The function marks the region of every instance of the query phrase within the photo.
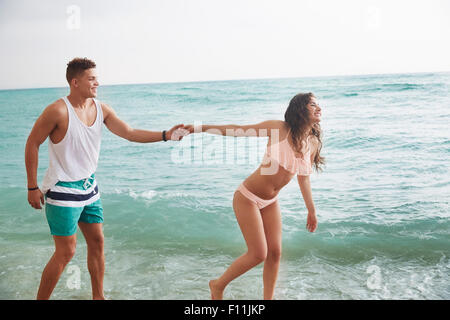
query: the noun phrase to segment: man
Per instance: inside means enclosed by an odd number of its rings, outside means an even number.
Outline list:
[[[99,85],[94,62],[86,58],[75,58],[67,64],[66,77],[70,87],[70,94],[47,106],[35,123],[26,143],[25,157],[28,185],[28,201],[33,208],[38,209],[45,203],[46,216],[55,245],[55,251],[42,273],[37,299],[49,299],[64,269],[75,253],[77,224],[86,238],[88,255],[87,260],[91,281],[93,299],[104,299],[103,287],[104,265],[104,238],[102,229],[103,217],[103,210],[94,173],[97,167],[100,148],[102,124],[115,134],[130,141],[143,143],[156,142],[169,139],[178,140],[180,125],[175,126],[166,132],[150,131],[134,129],[119,118],[111,107],[95,99]],[[38,155],[39,147],[49,137],[49,165],[40,189],[37,180]]]

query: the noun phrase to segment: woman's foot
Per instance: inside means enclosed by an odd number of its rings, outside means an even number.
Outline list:
[[[209,284],[211,295],[211,299],[214,300],[222,300],[223,298],[223,289],[219,288],[217,285],[217,280],[212,280],[208,282],[210,283]]]

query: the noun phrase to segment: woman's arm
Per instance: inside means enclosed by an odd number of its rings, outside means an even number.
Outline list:
[[[313,201],[310,180],[310,176],[304,176],[298,175],[297,177],[299,186],[306,205],[308,211],[307,224],[307,228],[310,232],[314,232],[317,227],[317,221],[314,203]],[[313,140],[311,156],[310,160],[312,164],[313,163],[318,147],[318,145],[315,140]]]
[[[309,175],[308,176],[304,176],[298,175],[297,178],[298,178],[298,182],[306,207],[308,211],[307,223],[306,227],[310,232],[314,232],[316,230],[317,226],[317,221],[315,208],[313,200]]]
[[[298,183],[307,209],[309,213],[314,213],[315,215],[315,208],[313,200],[312,195],[310,180],[309,176],[303,176],[299,175],[297,176],[298,180]]]
[[[232,136],[236,137],[245,136],[262,137],[271,136],[274,130],[279,133],[279,131],[284,125],[284,121],[278,120],[268,120],[256,124],[248,125],[237,125],[233,124],[223,125],[202,125],[198,126],[188,125],[183,128],[187,129],[191,133],[195,133],[204,132],[212,134],[227,136]]]

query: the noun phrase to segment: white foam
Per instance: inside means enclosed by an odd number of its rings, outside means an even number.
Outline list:
[[[132,190],[129,191],[129,196],[130,196],[134,199],[142,198],[150,200],[154,198],[157,194],[158,193],[154,190],[149,190],[141,192],[136,192]]]

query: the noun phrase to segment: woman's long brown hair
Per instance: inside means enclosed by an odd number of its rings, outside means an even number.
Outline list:
[[[286,111],[284,117],[289,126],[291,133],[292,143],[296,152],[300,153],[303,157],[302,150],[302,145],[306,143],[308,136],[312,135],[316,137],[318,142],[318,150],[314,158],[314,166],[317,172],[324,170],[320,167],[325,164],[325,159],[319,155],[322,148],[322,131],[319,123],[314,124],[311,131],[307,133],[307,129],[310,122],[309,115],[309,111],[307,107],[313,97],[316,97],[311,93],[299,93],[292,98]]]

